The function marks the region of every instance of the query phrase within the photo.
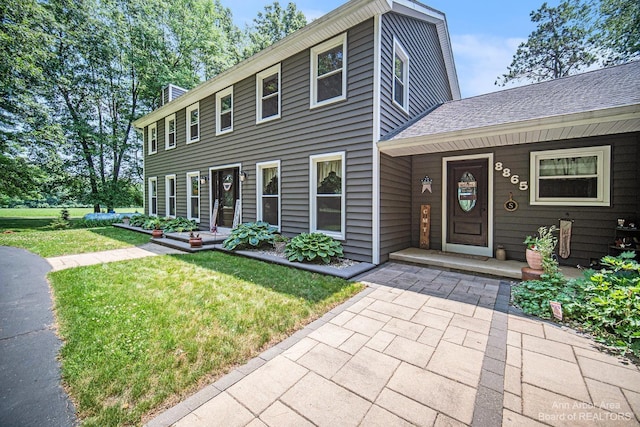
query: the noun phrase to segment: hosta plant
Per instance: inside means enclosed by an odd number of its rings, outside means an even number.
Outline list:
[[[316,262],[321,261],[326,264],[330,263],[332,258],[343,256],[343,251],[341,243],[326,235],[321,233],[303,233],[290,240],[285,247],[285,255],[289,261],[306,262]]]
[[[192,231],[197,229],[197,224],[194,220],[190,220],[182,217],[178,217],[169,220],[164,224],[163,229],[166,232],[175,232]]]
[[[229,237],[223,242],[223,248],[230,250],[252,247],[257,248],[267,244],[272,245],[274,240],[277,229],[265,222],[255,222],[251,223],[245,223],[241,224],[232,230]]]

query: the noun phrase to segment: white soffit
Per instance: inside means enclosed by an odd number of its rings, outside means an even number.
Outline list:
[[[579,113],[560,116],[555,116],[484,127],[383,141],[378,142],[378,146],[381,152],[393,157],[484,148],[578,138],[608,135],[640,131],[640,104]]]

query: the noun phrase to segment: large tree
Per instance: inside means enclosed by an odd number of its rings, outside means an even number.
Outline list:
[[[596,62],[597,58],[594,52],[590,28],[585,24],[589,18],[591,10],[587,4],[582,4],[577,0],[565,0],[556,7],[549,7],[546,2],[537,10],[530,13],[532,22],[537,23],[537,27],[529,36],[527,41],[519,45],[507,72],[496,83],[506,84],[510,81],[521,79],[536,82],[552,79],[569,75]]]
[[[82,0],[49,0],[43,4],[53,21],[47,28],[50,54],[42,64],[43,83],[37,98],[45,101],[55,122],[61,126],[63,138],[60,143],[67,171],[87,184],[77,187],[82,198],[98,207],[102,204],[111,207],[127,202],[124,198],[133,182],[139,181],[141,173],[140,141],[133,128],[133,120],[157,106],[161,87],[169,82],[191,89],[204,78],[210,77],[237,61],[237,55],[230,54],[228,30],[231,20],[229,10],[222,7],[218,1],[202,0]]]
[[[304,27],[307,23],[305,15],[297,9],[295,3],[288,3],[284,10],[276,0],[272,5],[266,5],[263,12],[258,12],[257,16],[253,21],[253,25],[247,29],[248,43],[244,50],[244,58],[248,57],[269,46],[300,28]]]

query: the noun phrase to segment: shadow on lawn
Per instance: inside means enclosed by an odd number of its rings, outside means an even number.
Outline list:
[[[0,218],[0,232],[4,232],[8,230],[16,232],[33,231],[50,231],[49,225],[54,218]]]
[[[297,298],[301,298],[311,303],[315,304],[327,299],[355,283],[339,278],[287,267],[247,258],[231,255],[216,251],[211,252],[202,252],[194,254],[176,255],[170,255],[182,261],[190,263],[202,268],[232,276],[240,280],[252,283],[279,293],[284,293]]]

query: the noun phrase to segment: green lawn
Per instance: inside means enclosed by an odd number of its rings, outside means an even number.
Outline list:
[[[216,252],[203,252],[195,254],[157,257],[63,270],[50,274],[61,335],[65,343],[62,352],[62,372],[84,425],[111,426],[140,424],[145,416],[165,402],[174,402],[194,391],[205,381],[211,381],[253,357],[362,289],[361,284]]]
[[[26,249],[43,257],[47,257],[92,252],[129,247],[149,242],[149,235],[118,228],[112,226],[61,230],[51,230],[48,226],[52,219],[44,218],[33,218],[29,219],[17,218],[0,218],[0,245],[19,247]]]
[[[62,208],[0,208],[0,218],[52,218],[59,217]],[[68,208],[71,218],[82,218],[85,214],[93,212],[93,208]],[[143,208],[138,207],[136,208],[116,208],[114,211],[124,213],[139,212],[143,212]]]

